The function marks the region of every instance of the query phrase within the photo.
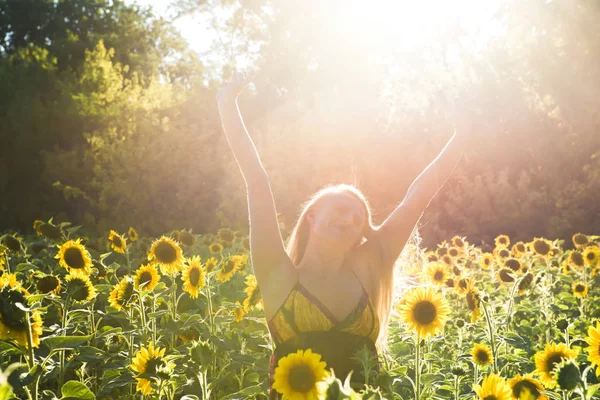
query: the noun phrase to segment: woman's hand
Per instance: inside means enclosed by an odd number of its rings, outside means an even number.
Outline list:
[[[232,80],[220,89],[217,94],[217,100],[220,105],[222,102],[235,101],[241,92],[252,80],[253,76],[244,72],[236,72],[233,76]]]

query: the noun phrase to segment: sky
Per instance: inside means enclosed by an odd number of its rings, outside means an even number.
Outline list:
[[[209,28],[208,23],[204,22],[202,16],[196,15],[194,16],[188,16],[179,18],[174,24],[175,28],[180,31],[184,39],[188,41],[190,48],[200,53],[208,51],[213,40],[214,35]],[[170,1],[166,0],[125,0],[125,3],[130,4],[137,3],[142,6],[150,6],[154,9],[154,14],[166,17],[170,15],[169,8]]]

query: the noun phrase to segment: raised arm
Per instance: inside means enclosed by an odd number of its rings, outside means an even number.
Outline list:
[[[440,153],[419,175],[410,186],[403,200],[372,235],[375,240],[379,241],[383,254],[384,262],[382,266],[389,267],[399,256],[415,226],[431,201],[453,172],[463,154],[467,139],[467,134],[455,132],[452,137]]]
[[[242,73],[236,73],[229,84],[222,88],[217,95],[218,107],[222,123],[228,142],[244,178],[246,184],[248,201],[250,225],[250,238],[251,256],[257,280],[265,282],[272,268],[280,263],[286,254],[277,219],[274,201],[267,174],[261,162],[254,144],[244,125],[237,103],[237,97],[250,80]]]

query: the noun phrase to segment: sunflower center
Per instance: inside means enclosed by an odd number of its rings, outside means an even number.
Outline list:
[[[169,264],[175,262],[177,259],[177,255],[176,250],[170,243],[161,242],[156,245],[155,252],[156,258],[162,263]]]
[[[503,249],[499,251],[499,255],[503,258],[507,257],[511,254],[510,253],[507,249]]]
[[[152,281],[152,275],[150,272],[146,271],[144,271],[140,276],[139,280],[139,284],[142,285],[146,284]]]
[[[587,259],[591,261],[593,261],[595,258],[595,254],[593,252],[589,252],[587,255]]]
[[[535,384],[529,381],[524,380],[515,384],[513,388],[513,393],[516,398],[520,398],[521,392],[526,389],[537,399],[538,395],[540,394],[538,389]]]
[[[68,266],[75,269],[79,269],[84,268],[85,262],[82,254],[80,249],[73,247],[66,249],[64,255],[64,259]]]
[[[497,400],[497,397],[494,395],[488,395],[490,396],[486,396],[483,400]]]
[[[313,371],[309,365],[305,364],[300,364],[295,366],[290,370],[288,379],[289,381],[289,385],[293,391],[303,393],[309,392],[313,387],[315,383],[316,379],[315,375]]]
[[[508,260],[505,263],[505,265],[513,271],[515,271],[515,272],[519,270],[521,266],[519,261],[516,259],[513,258]]]
[[[57,278],[53,276],[45,276],[38,281],[37,288],[41,293],[48,293],[54,290],[58,287],[59,282]]]
[[[198,268],[192,268],[189,273],[189,280],[191,285],[194,286],[198,286],[199,281],[200,277],[200,272]]]
[[[228,273],[232,271],[233,270],[235,266],[235,262],[232,260],[228,260],[224,267],[223,266],[223,271],[224,273]]]
[[[574,240],[576,244],[580,245],[584,245],[588,243],[588,240],[586,236],[584,235],[575,235],[575,236]]]
[[[115,246],[121,248],[119,247],[123,247],[123,244],[121,238],[117,236],[114,236],[112,241]]]
[[[583,266],[584,262],[584,260],[580,252],[574,252],[572,253],[571,254],[571,261],[576,265],[580,267]]]
[[[546,242],[537,240],[539,241],[537,241],[534,242],[534,247],[535,251],[539,254],[544,255],[548,254],[550,250],[550,247]]]
[[[474,311],[478,306],[479,308],[479,294],[473,291],[469,291],[466,296],[467,304],[470,311]]]
[[[456,238],[455,245],[459,247],[463,247],[464,243],[461,241],[463,240],[457,239]]]
[[[427,325],[434,321],[436,317],[437,313],[435,305],[428,301],[421,301],[415,305],[413,313],[414,315],[414,320],[421,325]]]
[[[6,289],[0,292],[0,322],[11,330],[22,332],[26,331],[27,325],[25,318],[25,312],[20,309],[15,305],[17,302],[22,304],[23,306],[27,306],[27,302],[23,294],[17,290],[6,290]]]
[[[499,274],[500,275],[500,279],[504,282],[513,282],[514,280],[514,279],[507,270],[501,270]]]
[[[87,299],[90,293],[89,289],[84,281],[80,279],[76,278],[70,281],[69,289],[73,290],[71,297],[77,301],[83,301]]]
[[[481,351],[478,351],[476,356],[478,361],[481,363],[486,363],[490,361],[489,356],[487,352],[485,351],[479,350]]]
[[[143,372],[148,373],[152,375],[155,375],[158,367],[162,364],[162,359],[158,357],[150,357],[147,362],[145,368]]]
[[[443,271],[438,271],[440,270],[436,271],[434,275],[434,279],[435,281],[439,281],[443,279],[444,278],[444,274]]]
[[[576,292],[580,292],[578,293],[584,292],[585,288],[585,286],[581,284],[577,284],[575,288]]]
[[[560,354],[552,354],[547,360],[547,369],[550,374],[554,375],[553,371],[555,366],[562,361],[563,355],[559,353]]]

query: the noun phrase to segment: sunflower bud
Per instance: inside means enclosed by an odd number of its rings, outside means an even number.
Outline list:
[[[558,386],[561,390],[570,391],[576,388],[581,382],[581,374],[578,366],[574,360],[565,360],[556,365],[554,369],[556,380]]]
[[[567,329],[569,323],[567,319],[563,318],[562,318],[557,321],[556,325],[559,330],[563,331]]]

